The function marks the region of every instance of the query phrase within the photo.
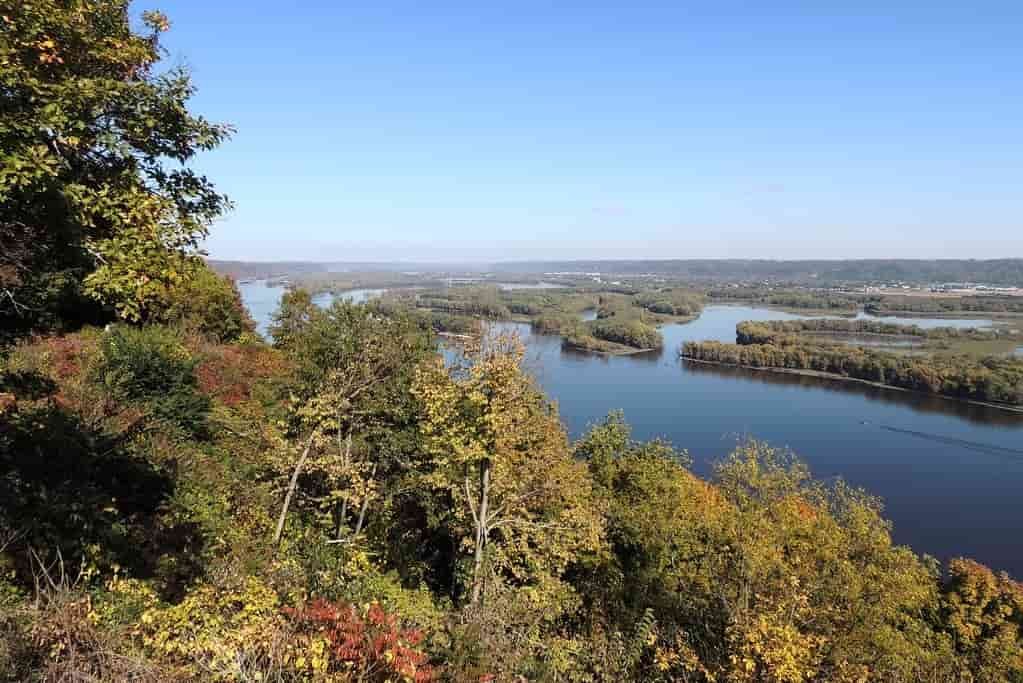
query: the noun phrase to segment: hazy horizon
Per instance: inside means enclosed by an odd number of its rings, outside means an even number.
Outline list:
[[[434,244],[426,245],[330,245],[295,244],[288,250],[283,243],[269,249],[276,255],[259,254],[267,244],[260,244],[255,256],[245,256],[246,251],[242,246],[232,255],[210,252],[208,257],[215,260],[252,262],[369,263],[473,264],[557,261],[600,261],[643,260],[656,261],[689,260],[835,261],[902,260],[994,260],[1023,258],[1023,248],[1012,254],[963,255],[963,249],[920,249],[910,255],[895,255],[879,253],[864,255],[830,255],[813,252],[803,255],[789,251],[773,254],[740,249],[734,254],[712,255],[667,252],[663,247],[653,256],[648,245],[627,244],[593,248],[586,245],[528,244],[517,246],[490,243],[478,245]]]

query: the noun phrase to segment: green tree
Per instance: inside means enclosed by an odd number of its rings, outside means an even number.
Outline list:
[[[332,307],[293,327],[285,337],[287,354],[297,366],[298,382],[293,391],[292,441],[278,467],[290,474],[285,496],[278,518],[274,540],[281,541],[291,503],[299,489],[328,517],[336,540],[352,529],[356,535],[363,530],[371,503],[381,497],[379,480],[400,466],[398,462],[410,449],[415,427],[416,411],[410,390],[414,369],[432,350],[431,339],[410,315],[380,316],[367,306],[337,301]],[[294,319],[288,314],[296,298],[284,302],[278,318]],[[299,303],[308,299],[299,295]]]
[[[556,412],[521,366],[524,349],[515,337],[484,338],[477,347],[468,347],[467,364],[446,369],[439,358],[422,366],[412,388],[423,405],[424,415],[421,425],[426,450],[432,458],[422,478],[427,486],[447,491],[456,504],[451,522],[462,547],[472,551],[469,603],[476,605],[483,599],[488,577],[510,580],[513,585],[530,585],[539,604],[556,613],[556,605],[545,602],[565,588],[560,579],[566,568],[588,552],[594,552],[602,545],[602,532],[582,466],[571,458],[566,436]]]
[[[167,308],[160,317],[195,332],[215,343],[227,343],[239,340],[244,334],[253,332],[254,325],[241,299],[240,293],[232,280],[217,274],[204,263],[196,260],[186,272],[186,276],[170,290]]]
[[[128,0],[104,2],[26,0],[5,5],[0,20],[0,326],[11,336],[33,330],[59,329],[102,319],[112,311],[128,321],[159,319],[172,289],[184,277],[211,222],[229,206],[207,179],[185,165],[198,152],[219,146],[231,129],[190,114],[186,106],[194,91],[187,72],[179,68],[161,71],[157,67],[163,53],[158,38],[170,25],[162,13],[144,13],[145,34],[131,30]],[[102,304],[102,308],[80,306],[87,296]]]
[[[312,297],[308,290],[303,289],[287,290],[283,295],[278,309],[274,313],[268,330],[275,346],[284,349],[288,349],[297,345],[302,334],[308,330],[311,324],[323,316],[322,310],[312,301]]]

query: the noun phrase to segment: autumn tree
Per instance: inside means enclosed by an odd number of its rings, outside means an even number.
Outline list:
[[[159,38],[170,26],[164,15],[151,11],[143,14],[144,33],[132,30],[127,0],[104,2],[62,2],[55,0],[29,0],[5,4],[0,17],[0,326],[8,337],[31,330],[62,329],[105,318],[112,311],[128,321],[156,320],[193,263],[199,241],[228,204],[207,179],[185,165],[199,152],[217,147],[231,130],[188,112],[187,104],[195,90],[185,69],[158,69],[163,53]]]
[[[941,616],[943,627],[951,634],[959,660],[960,674],[967,680],[1023,680],[1023,585],[1004,574],[999,575],[975,561],[958,558],[949,563],[948,577],[943,588]]]
[[[409,389],[415,368],[432,349],[431,340],[409,315],[381,316],[368,307],[339,301],[324,312],[308,316],[307,324],[298,324],[288,313],[291,300],[283,306],[277,320],[291,319],[285,349],[297,366],[298,382],[293,392],[292,440],[278,466],[290,474],[274,537],[279,543],[291,503],[304,480],[303,494],[330,520],[335,541],[350,530],[357,534],[363,530],[371,502],[380,498],[380,478],[403,466],[401,461],[410,449],[410,435],[415,432],[416,411]]]
[[[430,462],[424,467],[423,485],[446,492],[457,507],[450,512],[450,523],[462,549],[471,553],[468,593],[469,604],[478,605],[484,598],[489,578],[529,587],[540,603],[566,588],[560,578],[568,565],[600,546],[602,533],[583,466],[572,459],[567,439],[555,409],[521,366],[524,350],[517,338],[485,335],[479,343],[467,346],[465,361],[447,368],[439,358],[421,365],[412,388],[424,407],[421,429]]]

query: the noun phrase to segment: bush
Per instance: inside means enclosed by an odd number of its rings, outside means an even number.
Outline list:
[[[198,267],[180,284],[171,291],[171,302],[166,312],[165,319],[195,332],[216,343],[235,342],[245,334],[254,332],[255,326],[241,300],[240,294],[233,280],[220,276],[207,267],[203,265]]]
[[[402,628],[396,615],[387,613],[375,602],[360,608],[344,603],[332,603],[319,599],[299,608],[285,610],[296,622],[299,632],[296,643],[313,651],[320,642],[324,644],[322,657],[310,658],[311,674],[346,674],[355,680],[387,682],[399,680],[417,683],[425,683],[435,680],[435,673],[428,663],[428,656],[418,647],[424,636],[420,630]]]
[[[176,333],[165,327],[153,326],[140,329],[119,325],[108,332],[101,343],[102,359],[98,369],[99,379],[117,401],[143,403],[153,416],[175,424],[195,436],[205,436],[207,429],[206,418],[210,408],[210,399],[199,392],[195,370],[198,361],[191,357]]]

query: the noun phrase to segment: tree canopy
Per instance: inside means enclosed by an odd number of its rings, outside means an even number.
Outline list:
[[[28,0],[5,6],[0,21],[0,326],[7,336],[19,331],[72,329],[81,323],[102,321],[112,314],[133,321],[159,319],[175,288],[202,264],[195,259],[198,242],[229,205],[206,178],[187,166],[198,152],[215,148],[230,134],[230,128],[190,113],[186,105],[195,91],[186,69],[161,69],[160,35],[170,27],[166,17],[154,11],[142,15],[143,31],[133,30],[127,0],[109,2]]]

